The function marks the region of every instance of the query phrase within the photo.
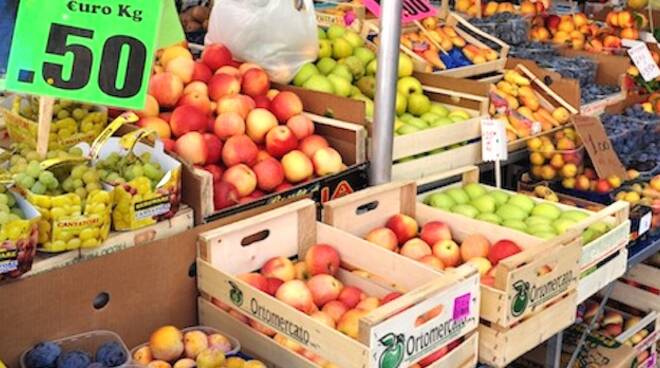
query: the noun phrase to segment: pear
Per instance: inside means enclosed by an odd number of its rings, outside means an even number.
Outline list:
[[[340,59],[348,57],[353,54],[353,47],[346,39],[342,38],[337,38],[332,40],[332,52],[333,50],[332,56],[336,59]]]
[[[450,111],[445,106],[441,104],[436,102],[432,102],[430,112],[431,112],[443,117],[447,117],[448,116]]]
[[[474,218],[480,213],[477,209],[472,206],[468,204],[457,204],[451,208],[452,213],[457,213],[470,218]]]
[[[319,59],[316,64],[317,67],[320,73],[326,75],[330,74],[337,64],[337,61],[329,57],[326,57]]]
[[[370,76],[366,76],[359,79],[356,85],[365,96],[372,98],[374,97],[375,93],[376,82],[375,77]]]
[[[338,25],[332,25],[327,29],[326,34],[328,39],[331,40],[337,39],[343,36],[346,32],[346,28]]]
[[[414,115],[419,116],[423,115],[425,113],[429,112],[431,106],[430,101],[427,95],[421,94],[411,94],[408,98],[407,107],[407,111]]]
[[[318,69],[313,63],[308,63],[303,65],[294,77],[293,82],[294,85],[300,87],[312,76],[320,73]]]
[[[365,73],[365,67],[362,61],[358,57],[354,56],[350,56],[346,58],[339,61],[339,63],[347,66],[349,70],[352,74],[354,79],[357,80],[363,77]]]
[[[333,69],[331,73],[331,74],[335,74],[351,82],[353,81],[353,76],[349,69],[347,65],[341,64],[337,64]]]
[[[354,51],[353,55],[357,57],[362,61],[363,65],[368,66],[370,62],[376,59],[376,54],[371,50],[365,47],[358,47],[354,49]]]
[[[327,76],[332,84],[336,95],[343,96],[341,97],[346,97],[350,95],[352,86],[349,81],[335,74],[331,74]]]
[[[454,200],[446,193],[438,192],[440,193],[433,193],[429,195],[424,199],[424,203],[425,203],[435,208],[439,208],[449,210],[456,204]]]
[[[305,81],[303,88],[316,91],[329,93],[334,94],[335,92],[332,82],[326,76],[319,74],[315,74]]]

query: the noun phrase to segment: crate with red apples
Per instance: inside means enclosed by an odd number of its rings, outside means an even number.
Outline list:
[[[274,364],[284,367],[372,367],[383,361],[409,366],[456,366],[468,361],[476,365],[476,327],[478,323],[478,278],[475,269],[464,267],[452,272],[440,272],[376,246],[351,234],[316,221],[316,208],[312,201],[302,200],[251,218],[200,234],[200,257],[198,261],[198,286],[205,298],[200,299],[200,322],[212,326],[222,322],[224,329],[243,341],[254,341],[255,356],[267,354]]]

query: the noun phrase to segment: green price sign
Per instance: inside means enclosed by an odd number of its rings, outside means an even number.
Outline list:
[[[135,109],[139,109],[144,106],[159,27],[163,2],[159,0],[137,1],[131,0],[20,0],[7,71],[6,88],[12,91],[71,99],[90,103]]]

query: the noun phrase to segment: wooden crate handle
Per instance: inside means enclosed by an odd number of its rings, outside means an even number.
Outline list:
[[[566,109],[573,115],[579,113],[576,109],[550,88],[544,83],[533,73],[525,66],[521,64],[517,64],[516,68],[523,72],[527,77],[547,94],[553,98],[557,102]]]
[[[473,165],[463,167],[451,170],[446,172],[424,177],[416,181],[417,185],[420,186],[439,181],[457,176],[461,176],[463,184],[471,183],[479,181],[479,176],[480,172],[478,166]]]
[[[574,227],[580,225],[585,227],[589,226],[610,216],[615,216],[615,224],[618,225],[628,220],[630,207],[628,202],[623,201],[619,200],[599,211],[587,218],[577,223]]]

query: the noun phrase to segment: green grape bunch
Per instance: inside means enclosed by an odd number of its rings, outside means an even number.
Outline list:
[[[136,155],[131,153],[123,156],[116,152],[113,152],[95,165],[99,171],[102,180],[113,185],[125,184],[142,177],[149,179],[150,187],[151,190],[155,189],[158,184],[165,174],[164,170],[159,163],[152,159],[151,153],[145,152],[140,155]]]

